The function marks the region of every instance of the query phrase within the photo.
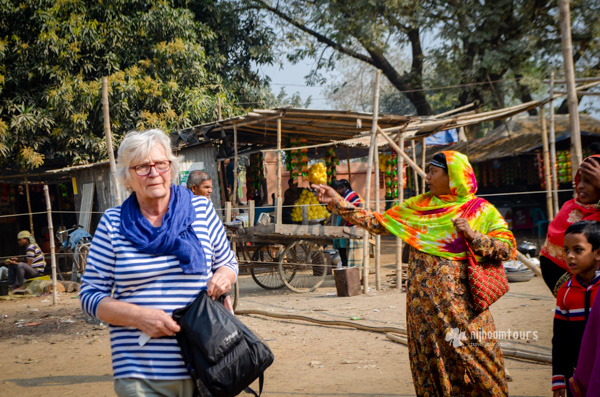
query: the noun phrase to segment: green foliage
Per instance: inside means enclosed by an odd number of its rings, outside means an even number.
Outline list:
[[[425,115],[441,111],[447,106],[465,105],[474,101],[481,111],[500,108],[512,103],[528,101],[546,94],[541,92],[541,79],[546,78],[551,70],[562,72],[562,57],[560,43],[559,14],[556,0],[499,0],[491,1],[469,0],[425,0],[417,2],[410,0],[290,0],[285,2],[273,0],[247,0],[250,4],[268,11],[279,21],[282,41],[289,47],[288,58],[293,61],[309,57],[316,59],[315,68],[309,76],[309,83],[323,83],[321,71],[338,68],[340,55],[345,55],[380,70],[394,88],[409,101],[417,114]],[[600,69],[600,4],[597,0],[575,0],[570,2],[571,8],[574,55],[578,76],[597,75]],[[390,100],[390,108],[401,109],[395,95],[383,96]],[[355,81],[351,79],[337,84],[336,89],[355,86]],[[424,43],[424,33],[434,40]],[[445,87],[433,92],[426,87]],[[399,51],[405,55],[403,60],[395,56]]]
[[[124,134],[133,129],[160,128],[168,132],[216,119],[217,97],[221,100],[223,118],[239,114],[242,110],[237,104],[239,97],[250,98],[239,79],[250,85],[260,85],[259,77],[252,72],[250,62],[268,62],[269,58],[265,51],[256,50],[256,40],[268,42],[271,34],[249,23],[234,25],[241,17],[229,1],[222,9],[219,2],[161,0],[149,2],[144,0],[31,0],[27,2],[2,0],[0,4],[0,162],[23,169],[31,169],[43,165],[59,165],[87,163],[106,158],[101,97],[101,78],[108,75],[111,128],[117,145]],[[218,41],[227,36],[226,27],[235,30],[225,45]],[[235,47],[239,52],[228,52]]]

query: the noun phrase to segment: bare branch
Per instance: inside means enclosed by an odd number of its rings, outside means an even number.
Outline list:
[[[314,37],[317,41],[326,45],[346,55],[350,56],[359,60],[375,66],[375,65],[372,59],[364,55],[350,49],[330,39],[310,28],[281,11],[277,7],[272,7],[261,0],[251,0],[262,8],[271,12],[300,30]]]

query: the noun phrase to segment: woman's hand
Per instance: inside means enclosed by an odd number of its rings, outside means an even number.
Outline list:
[[[582,162],[579,167],[579,171],[581,175],[586,177],[597,189],[600,189],[600,165],[596,160],[590,160]]]
[[[134,326],[152,338],[159,338],[163,336],[173,336],[182,329],[179,326],[172,317],[162,310],[149,308],[138,307],[135,314]]]
[[[332,201],[334,197],[339,196],[339,194],[331,187],[327,185],[321,184],[319,185],[311,184],[311,188],[313,188],[317,193],[317,197],[320,202],[324,204],[328,204]]]
[[[229,292],[232,286],[235,281],[235,273],[230,269],[226,267],[221,267],[215,271],[210,279],[207,284],[207,294],[214,300],[218,299],[222,295]]]
[[[130,327],[135,327],[149,336],[153,338],[159,338],[163,336],[172,336],[181,330],[180,326],[175,322],[172,317],[162,310],[144,307],[134,304],[120,301],[110,297],[106,297],[101,300],[98,306],[97,311],[98,317],[103,321],[112,325]]]
[[[467,220],[464,218],[457,218],[452,220],[453,223],[456,230],[461,234],[462,234],[465,239],[470,242],[475,238],[475,233],[470,227]]]

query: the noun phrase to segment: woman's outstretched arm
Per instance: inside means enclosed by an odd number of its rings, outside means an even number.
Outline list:
[[[389,234],[388,230],[382,225],[371,210],[364,208],[359,208],[343,199],[334,189],[326,185],[313,185],[310,186],[317,191],[317,197],[321,203],[327,204],[330,211],[338,215],[350,223],[367,230],[371,233],[380,235]]]

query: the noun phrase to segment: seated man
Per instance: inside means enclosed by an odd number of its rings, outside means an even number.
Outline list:
[[[197,196],[206,196],[210,201],[212,190],[212,179],[207,172],[196,170],[190,172],[188,178],[187,183],[187,187]]]
[[[287,224],[293,223],[291,215],[293,207],[299,198],[301,191],[298,187],[298,183],[291,177],[288,181],[288,188],[284,194],[284,200],[282,204],[282,223]]]
[[[29,231],[22,231],[18,233],[18,243],[20,247],[26,247],[26,253],[24,258],[20,258],[14,257],[6,261],[9,271],[9,283],[12,287],[13,291],[22,287],[26,279],[34,278],[43,274],[45,266],[45,259],[41,250],[35,242],[34,238]]]

